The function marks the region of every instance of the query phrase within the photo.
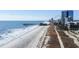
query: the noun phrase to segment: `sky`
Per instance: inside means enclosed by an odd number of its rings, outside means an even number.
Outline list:
[[[55,20],[61,18],[61,11],[63,10],[0,10],[0,20],[19,20],[23,21],[21,20],[30,21],[42,21],[40,20],[45,21],[46,21],[52,18],[52,16]],[[77,19],[75,20],[79,19],[79,11],[78,10],[74,10],[74,19]]]

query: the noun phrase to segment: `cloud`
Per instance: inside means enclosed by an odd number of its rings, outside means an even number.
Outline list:
[[[25,15],[0,15],[0,20],[24,20],[29,21],[33,20],[31,21],[36,20],[47,20],[51,18],[51,16],[37,16]]]

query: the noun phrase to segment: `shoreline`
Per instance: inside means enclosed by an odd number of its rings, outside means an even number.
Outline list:
[[[1,36],[2,39],[0,41],[0,46],[4,45],[13,40],[15,40],[12,38],[16,38],[21,36],[23,32],[24,32],[28,33],[37,27],[39,26],[37,25],[33,26],[24,28],[15,29],[11,29],[12,32],[10,33],[6,32],[3,34]]]
[[[30,48],[34,46],[33,43],[35,44],[35,47],[37,45],[36,42],[38,42],[40,40],[40,37],[42,36],[45,29],[47,29],[47,27],[44,26],[38,26],[38,28],[37,28],[27,34],[25,33],[23,35],[15,39],[16,40],[11,41],[1,47],[7,47],[8,48],[10,47],[10,48],[18,48],[21,47],[22,48],[22,47],[27,47]],[[32,38],[33,37],[33,38]],[[37,39],[38,39],[38,40]],[[33,42],[32,42],[33,41]],[[32,43],[32,44],[31,43]],[[30,44],[30,45],[29,45]]]

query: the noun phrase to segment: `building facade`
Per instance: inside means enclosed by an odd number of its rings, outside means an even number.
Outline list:
[[[66,25],[68,21],[69,22],[73,21],[73,11],[72,10],[68,10],[66,11],[62,11],[61,15],[62,13],[61,18],[61,24],[65,25],[65,23]]]
[[[70,10],[66,12],[68,13],[68,17],[67,15],[68,18],[69,23],[71,21],[73,21],[73,12],[74,11]]]

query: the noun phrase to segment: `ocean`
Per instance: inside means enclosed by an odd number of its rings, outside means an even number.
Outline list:
[[[23,28],[30,26],[32,26],[40,24],[41,22],[45,22],[43,21],[0,21],[0,34],[3,33],[9,29],[10,29]]]

